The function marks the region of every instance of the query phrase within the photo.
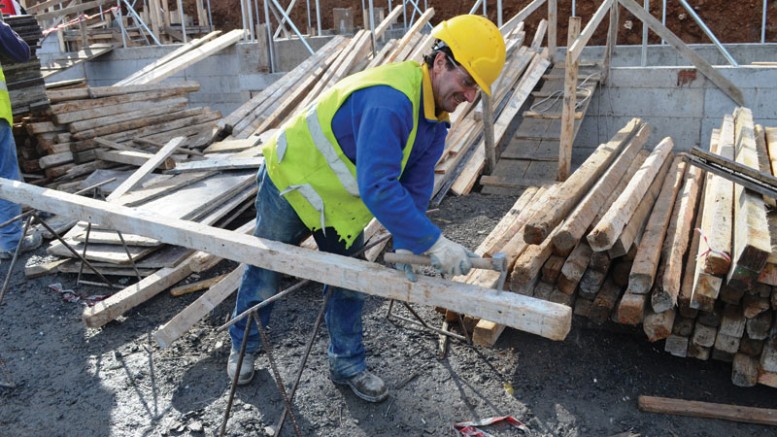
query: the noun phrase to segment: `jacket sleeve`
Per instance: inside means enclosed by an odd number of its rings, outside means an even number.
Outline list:
[[[2,54],[14,61],[19,62],[25,62],[31,57],[30,49],[27,43],[5,22],[0,22],[0,50]]]
[[[403,93],[386,87],[376,87],[368,92],[358,92],[351,96],[352,114],[354,138],[356,153],[357,180],[362,200],[375,217],[393,235],[395,248],[403,248],[418,254],[427,250],[440,236],[440,229],[430,221],[425,212],[433,182],[433,166],[408,164],[401,179],[414,181],[408,187],[399,181],[402,170],[403,148],[413,127],[412,104]],[[376,98],[370,92],[384,93],[381,98]]]

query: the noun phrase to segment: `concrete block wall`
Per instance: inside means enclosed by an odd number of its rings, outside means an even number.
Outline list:
[[[611,85],[597,89],[573,146],[573,162],[581,163],[598,144],[606,141],[633,117],[640,117],[655,127],[647,146],[653,147],[664,137],[669,136],[673,138],[676,150],[685,151],[696,145],[708,149],[712,129],[720,126],[723,116],[731,113],[738,105],[699,72],[693,69],[677,67],[623,67],[611,69]],[[777,126],[777,68],[769,67],[746,66],[737,68],[719,66],[718,71],[738,87],[744,95],[745,105],[753,111],[755,122],[767,126]]]

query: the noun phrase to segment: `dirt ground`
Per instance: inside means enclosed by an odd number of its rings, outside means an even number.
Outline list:
[[[720,41],[724,43],[735,43],[760,42],[763,0],[745,0],[734,2],[727,0],[692,0],[688,2]],[[707,43],[711,42],[678,0],[666,1],[666,25],[687,43]],[[368,1],[340,0],[319,0],[322,29],[333,29],[333,8],[353,8],[354,24],[359,28],[363,22],[361,8],[369,5]],[[213,22],[220,28],[229,29],[241,27],[240,0],[225,0],[212,3]],[[429,0],[421,3],[434,8],[433,24],[456,15],[469,13],[475,2],[471,0]],[[641,22],[621,7],[619,26],[619,44],[641,44],[642,32]],[[296,2],[289,15],[304,32],[310,16],[311,26],[316,27],[316,2]],[[572,0],[558,0],[558,44],[566,44],[568,18],[572,15]],[[581,17],[585,26],[602,2],[595,0],[576,0],[575,5],[575,14]],[[777,4],[769,2],[767,12],[766,42],[777,42]],[[503,2],[503,21],[508,20],[533,0]],[[547,9],[543,5],[526,20],[527,35],[533,35],[539,20],[547,17]],[[601,45],[605,44],[607,23],[603,23],[595,33],[590,44]],[[402,3],[390,0],[373,0],[373,7],[387,11]],[[654,0],[649,2],[651,14],[660,20],[664,13],[662,1]],[[488,17],[497,23],[497,0],[486,0]],[[660,43],[660,39],[651,33],[650,43]],[[194,1],[190,0],[190,9],[194,12]],[[644,3],[640,0],[636,0],[639,5]],[[285,6],[290,2],[282,1]]]
[[[381,404],[368,404],[328,380],[326,358],[327,334],[318,333],[294,403],[294,413],[302,436],[451,436],[453,422],[509,415],[528,426],[527,436],[609,436],[628,431],[644,436],[764,436],[774,432],[769,427],[707,419],[641,413],[637,407],[638,395],[652,395],[777,409],[775,390],[761,386],[744,390],[730,384],[730,363],[675,358],[663,351],[663,343],[649,344],[642,333],[611,324],[599,327],[577,319],[567,339],[558,343],[508,328],[494,348],[472,347],[454,340],[445,360],[436,359],[438,336],[403,322],[387,320],[388,301],[371,297],[364,313],[369,366],[386,379],[392,394]],[[55,282],[73,288],[76,276],[62,274],[25,281],[23,270],[24,260],[14,269],[9,289],[0,308],[0,436],[218,436],[227,404],[230,385],[224,369],[229,349],[228,334],[217,330],[230,313],[234,299],[225,302],[168,349],[161,350],[150,335],[196,298],[197,294],[176,298],[161,294],[100,329],[87,329],[81,320],[82,304],[65,301],[48,287]],[[311,286],[279,302],[274,311],[270,335],[274,358],[284,381],[292,383],[322,300],[320,286]],[[226,436],[269,436],[284,407],[265,353],[256,360],[257,375],[252,383],[237,390]],[[451,238],[475,248],[517,198],[475,194],[459,198],[447,197],[432,217]],[[422,317],[436,327],[442,322],[432,307],[413,306]],[[487,429],[497,436],[522,435],[516,430],[494,425]],[[77,292],[104,294],[106,289],[81,286]],[[225,261],[209,274],[224,273],[234,265]],[[297,435],[289,420],[280,435]],[[0,267],[3,278],[9,266],[6,260]],[[43,247],[32,256],[44,256]]]

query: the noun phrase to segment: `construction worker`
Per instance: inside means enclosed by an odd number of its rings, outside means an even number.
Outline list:
[[[22,180],[18,164],[15,141],[12,133],[13,117],[10,97],[1,65],[0,66],[0,177],[20,181]],[[17,220],[0,228],[0,259],[11,259],[21,239],[20,251],[25,252],[39,247],[42,239],[38,233],[22,238],[22,220]],[[0,53],[16,62],[26,62],[30,56],[30,49],[26,42],[5,22],[0,21]],[[0,224],[5,223],[22,213],[20,205],[0,198]]]
[[[344,79],[320,96],[312,107],[292,118],[264,148],[265,165],[258,172],[256,236],[296,245],[312,233],[320,250],[345,255],[356,253],[363,246],[363,228],[374,216],[392,235],[395,250],[430,255],[436,268],[447,275],[465,274],[471,267],[472,252],[463,246],[447,239],[425,215],[433,190],[434,166],[441,156],[449,124],[448,114],[463,102],[473,102],[479,90],[490,94],[490,86],[500,74],[505,62],[505,44],[498,29],[489,19],[473,15],[462,15],[442,22],[433,29],[434,45],[422,64],[412,61],[390,64],[360,72]],[[388,391],[382,379],[367,370],[362,335],[361,313],[365,295],[356,291],[334,288],[324,317],[330,336],[328,352],[331,379],[334,383],[350,387],[357,396],[372,403],[387,398]],[[240,313],[278,292],[280,274],[248,265],[242,278],[234,314]],[[254,355],[261,345],[256,325],[252,323],[244,360],[239,372],[238,384],[249,383],[254,373]],[[234,378],[247,318],[230,327],[232,346],[227,368],[229,378]],[[268,325],[271,306],[267,305],[258,312],[264,327]],[[411,281],[415,278],[411,266],[401,266]]]

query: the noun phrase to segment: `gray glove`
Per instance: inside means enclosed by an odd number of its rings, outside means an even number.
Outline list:
[[[397,269],[404,272],[408,280],[412,282],[417,282],[417,277],[416,275],[417,271],[417,267],[412,264],[397,263],[395,266]],[[396,249],[394,253],[408,255],[414,255],[411,251],[404,249]]]
[[[477,255],[465,247],[457,243],[451,241],[442,235],[438,239],[426,253],[431,257],[432,266],[440,273],[444,275],[454,276],[467,274],[472,267],[472,262],[470,258],[475,258]]]

